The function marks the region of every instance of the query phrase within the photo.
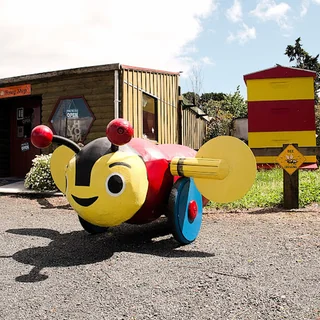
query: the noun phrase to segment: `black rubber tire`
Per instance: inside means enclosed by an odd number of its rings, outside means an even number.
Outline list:
[[[84,230],[91,234],[96,234],[103,233],[107,232],[108,228],[109,227],[103,227],[97,226],[93,224],[90,223],[79,216],[78,216],[80,223]]]

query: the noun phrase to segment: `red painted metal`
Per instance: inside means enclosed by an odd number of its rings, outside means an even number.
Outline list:
[[[302,77],[311,77],[315,78],[316,76],[316,72],[308,70],[296,68],[289,67],[285,67],[277,65],[277,66],[259,71],[245,75],[244,76],[244,81],[257,79],[276,78],[283,78]]]
[[[181,177],[172,176],[169,168],[172,157],[195,157],[196,151],[186,146],[169,144],[157,145],[146,139],[134,138],[127,145],[140,155],[144,161],[146,166],[149,185],[145,203],[140,209],[127,223],[141,224],[150,222],[158,218],[165,212],[165,208],[170,192],[175,181]]]
[[[134,132],[133,128],[127,120],[119,118],[111,121],[108,125],[106,129],[106,134],[110,142],[114,144],[115,145],[120,146],[125,144],[129,142],[132,138],[134,134]]]
[[[189,202],[188,209],[188,217],[191,222],[194,221],[197,216],[198,211],[198,207],[196,201],[192,200]]]
[[[140,224],[147,223],[157,219],[165,212],[165,206],[171,190],[173,183],[173,177],[170,172],[169,167],[169,162],[163,159],[159,159],[155,160],[151,160],[145,163],[146,165],[147,173],[149,184],[146,199],[143,205],[139,210],[127,223]]]
[[[263,132],[286,131],[306,131],[315,130],[315,121],[314,100],[290,100],[286,101],[266,101],[248,102],[248,132]]]
[[[53,138],[53,134],[52,130],[48,127],[44,125],[39,125],[33,129],[31,133],[31,141],[34,146],[41,149],[42,148],[47,148],[51,143]]]

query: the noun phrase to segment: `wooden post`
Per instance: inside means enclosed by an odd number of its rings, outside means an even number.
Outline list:
[[[299,208],[299,169],[298,169],[291,175],[284,170],[283,171],[283,182],[284,202],[284,208],[287,209],[295,209]]]
[[[299,169],[298,169],[290,175],[286,170],[283,170],[283,183],[284,203],[284,208],[287,209],[295,209],[299,208]],[[298,144],[293,144],[293,145],[297,150],[298,148]],[[283,146],[283,151],[288,145],[286,144],[284,145]]]

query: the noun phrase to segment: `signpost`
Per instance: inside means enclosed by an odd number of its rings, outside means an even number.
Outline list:
[[[288,209],[299,208],[299,167],[305,162],[305,158],[297,149],[297,145],[288,144],[283,146],[284,149],[277,158],[277,161],[284,170],[283,173],[284,197],[284,208]]]

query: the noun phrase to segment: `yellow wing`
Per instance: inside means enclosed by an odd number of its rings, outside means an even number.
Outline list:
[[[65,146],[61,145],[56,149],[54,151],[51,158],[50,165],[51,174],[54,181],[56,185],[61,192],[65,194],[66,190],[66,184],[65,171],[68,164],[70,160],[74,157],[75,153],[69,148]]]

